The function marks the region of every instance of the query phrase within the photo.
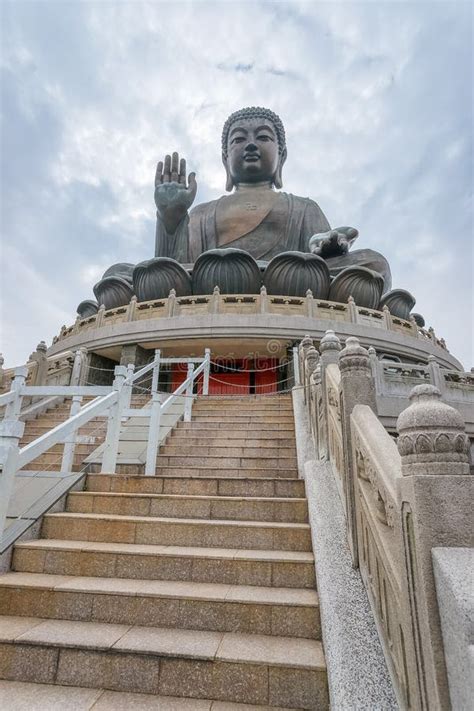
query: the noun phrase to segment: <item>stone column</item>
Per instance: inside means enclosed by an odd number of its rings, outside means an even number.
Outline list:
[[[439,390],[431,384],[415,386],[410,396],[411,404],[398,418],[397,427],[399,433],[398,448],[401,458],[402,475],[401,488],[403,542],[407,579],[409,610],[417,660],[419,691],[423,708],[436,709],[450,709],[450,704],[442,636],[432,563],[431,551],[435,547],[468,547],[472,545],[472,511],[473,479],[469,474],[469,442],[461,415],[453,408],[442,402]]]
[[[308,409],[308,415],[310,419],[311,430],[314,432],[314,423],[313,419],[314,403],[314,388],[312,376],[319,362],[320,356],[318,351],[314,346],[310,346],[306,351],[305,366],[305,371],[306,375],[304,385],[305,396]]]
[[[351,413],[356,404],[368,405],[377,415],[375,380],[373,376],[369,352],[361,346],[358,339],[350,336],[346,341],[344,349],[340,352],[339,365],[341,376],[341,420],[344,454],[344,492],[346,508],[346,525],[348,541],[354,567],[358,567],[358,553],[355,492],[354,475],[355,477],[352,448]]]
[[[300,372],[300,376],[301,382],[304,388],[303,392],[304,396],[304,402],[307,403],[306,393],[306,389],[307,381],[305,369],[306,354],[308,350],[313,344],[313,340],[309,335],[305,335],[298,347],[299,360]]]
[[[137,344],[127,344],[127,345],[122,346],[120,365],[126,366],[133,365],[136,372],[137,371],[149,362],[154,356],[154,351],[145,349]],[[151,384],[152,372],[143,376],[143,382],[139,382],[136,387],[133,388],[133,394],[147,394],[143,388],[150,388]]]
[[[36,363],[36,369],[33,382],[30,384],[35,386],[45,385],[47,380],[48,367],[47,352],[47,346],[44,341],[40,341],[36,348],[36,351],[31,354],[29,360]]]
[[[326,375],[325,371],[328,365],[332,363],[338,363],[339,359],[339,355],[342,348],[340,340],[333,330],[329,329],[325,333],[320,343],[320,352],[321,356],[320,360],[321,368],[321,398],[319,418],[318,435],[320,458],[328,459],[328,425]]]

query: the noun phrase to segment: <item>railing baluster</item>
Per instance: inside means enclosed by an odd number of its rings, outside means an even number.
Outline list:
[[[3,534],[10,500],[13,489],[15,475],[18,469],[19,443],[24,431],[25,424],[18,419],[21,410],[22,396],[22,389],[29,371],[25,365],[15,370],[15,376],[12,382],[11,390],[15,393],[14,398],[6,406],[5,418],[0,423],[0,464],[1,468],[0,477],[0,541]]]
[[[104,473],[115,473],[118,451],[121,420],[121,414],[124,404],[124,398],[128,396],[128,392],[123,387],[127,374],[127,370],[125,366],[115,366],[115,378],[113,384],[113,390],[119,391],[117,401],[110,409],[101,472]]]
[[[76,430],[66,438],[65,442],[61,467],[61,472],[72,472],[76,442],[77,440],[77,430]],[[71,417],[77,414],[81,408],[82,396],[73,395],[69,416]]]
[[[146,456],[145,473],[146,476],[155,476],[157,454],[158,454],[160,428],[161,420],[161,407],[160,396],[157,392],[153,392],[152,397],[151,413],[149,421],[149,428],[147,450]]]
[[[193,387],[194,381],[193,376],[194,366],[193,362],[188,364],[187,377],[188,383],[185,394],[186,398],[184,408],[184,422],[191,422],[191,416],[193,400]]]
[[[206,364],[205,369],[203,375],[203,388],[202,393],[205,397],[209,394],[209,390],[210,368],[210,364],[211,352],[209,348],[205,348],[205,356]]]
[[[160,362],[160,358],[161,354],[160,349],[156,349],[155,352],[153,371],[152,382],[151,389],[152,393],[157,393],[159,384]]]

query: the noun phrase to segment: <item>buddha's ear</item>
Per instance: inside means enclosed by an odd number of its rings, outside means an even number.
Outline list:
[[[282,151],[276,172],[274,176],[274,180],[273,180],[275,188],[280,189],[283,187],[282,174],[282,169],[287,157],[287,151],[286,146]]]
[[[232,192],[234,185],[229,169],[228,164],[227,157],[223,151],[222,153],[222,161],[226,171],[226,184],[225,188],[227,192]]]

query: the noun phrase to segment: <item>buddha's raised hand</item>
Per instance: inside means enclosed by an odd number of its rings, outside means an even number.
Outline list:
[[[163,221],[166,231],[170,234],[174,233],[179,223],[185,215],[195,199],[197,188],[195,173],[190,173],[186,182],[186,159],[179,159],[178,153],[174,152],[171,156],[166,154],[164,162],[158,162],[155,179],[155,188],[154,199],[159,214]]]
[[[358,235],[358,230],[351,227],[344,226],[336,228],[325,233],[319,233],[312,236],[308,242],[309,251],[324,258],[326,258],[343,255],[347,253]]]

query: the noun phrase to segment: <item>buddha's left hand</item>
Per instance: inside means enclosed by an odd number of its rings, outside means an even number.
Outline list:
[[[339,256],[346,254],[349,250],[355,240],[358,236],[358,230],[352,227],[344,226],[336,228],[325,233],[319,233],[312,236],[309,241],[308,246],[310,252],[324,258]]]

